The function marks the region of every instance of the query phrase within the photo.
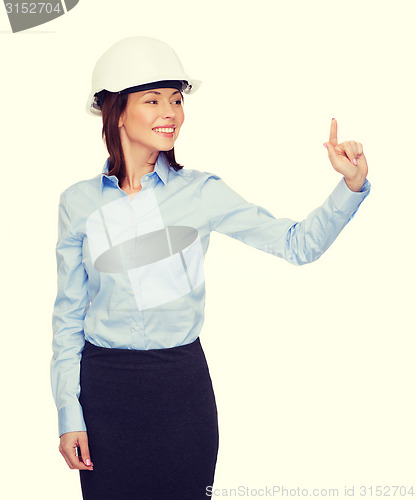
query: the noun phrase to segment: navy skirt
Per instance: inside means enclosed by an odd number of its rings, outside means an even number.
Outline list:
[[[83,500],[196,500],[208,498],[207,487],[213,485],[219,443],[217,409],[211,380],[206,360],[199,338],[193,342],[187,345],[168,348],[147,350],[134,350],[97,347],[87,341],[82,353],[80,379],[80,400],[87,429],[89,448],[94,470],[79,470]]]

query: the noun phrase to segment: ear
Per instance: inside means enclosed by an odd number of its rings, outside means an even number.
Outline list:
[[[118,124],[118,128],[124,127],[123,126],[127,117],[127,110],[131,99],[131,95],[133,94],[128,94],[127,97],[127,101],[126,105],[123,110],[119,117]]]
[[[125,113],[124,111],[120,116],[119,119],[118,124],[118,128],[120,128],[124,125]]]

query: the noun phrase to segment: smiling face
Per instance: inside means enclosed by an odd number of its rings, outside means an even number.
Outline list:
[[[137,92],[129,94],[126,108],[120,117],[118,123],[123,150],[148,149],[149,155],[161,151],[168,151],[173,148],[181,127],[184,121],[183,98],[178,90],[171,88],[161,88],[152,90]]]

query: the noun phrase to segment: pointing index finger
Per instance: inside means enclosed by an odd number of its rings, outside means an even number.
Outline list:
[[[335,118],[334,117],[331,121],[330,134],[329,139],[329,143],[335,146],[338,144],[337,133],[337,122]]]

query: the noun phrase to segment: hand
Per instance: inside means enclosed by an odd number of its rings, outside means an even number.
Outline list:
[[[83,430],[78,432],[69,432],[61,435],[59,449],[70,469],[89,470],[93,470],[93,465],[90,458],[87,433]],[[76,452],[78,446],[81,451],[81,456],[77,456]]]
[[[368,166],[363,151],[363,147],[361,143],[354,141],[348,141],[338,144],[337,133],[337,121],[333,118],[331,123],[329,141],[323,145],[328,148],[328,155],[332,165],[335,170],[344,176],[346,184],[350,190],[358,192],[362,188],[368,172]]]

